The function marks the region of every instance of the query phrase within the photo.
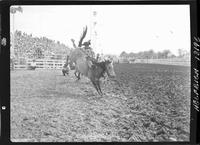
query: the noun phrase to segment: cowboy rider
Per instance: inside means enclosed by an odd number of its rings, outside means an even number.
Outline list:
[[[91,40],[89,40],[87,41],[82,44],[84,47],[83,46],[84,50],[84,51],[86,55],[88,66],[91,68],[94,62],[96,62],[96,61],[95,57],[94,59],[95,55],[91,47],[90,48],[91,42]]]

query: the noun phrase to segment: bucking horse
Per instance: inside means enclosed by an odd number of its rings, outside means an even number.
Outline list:
[[[78,80],[80,79],[80,75],[82,75],[89,78],[94,86],[99,95],[103,95],[100,85],[100,78],[105,76],[104,75],[107,73],[108,77],[112,78],[115,77],[115,74],[112,60],[105,60],[101,62],[96,62],[98,61],[94,58],[94,54],[90,55],[89,56],[87,52],[92,52],[90,46],[89,48],[90,41],[82,43],[85,36],[86,36],[87,30],[87,25],[85,29],[84,29],[79,41],[78,48],[75,43],[73,39],[71,39],[73,43],[74,48],[70,53],[68,57],[67,62],[68,65],[74,63],[75,65],[75,71],[74,73]],[[85,46],[83,49],[82,46]],[[90,51],[87,51],[88,50]]]

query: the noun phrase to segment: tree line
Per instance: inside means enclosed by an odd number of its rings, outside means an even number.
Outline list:
[[[121,52],[120,57],[122,58],[129,59],[127,58],[140,59],[163,59],[168,58],[183,57],[191,55],[189,54],[190,53],[182,49],[179,49],[178,52],[178,56],[176,56],[173,54],[172,54],[170,50],[164,50],[160,52],[154,52],[153,50],[143,51],[136,53],[132,53],[134,52],[129,53],[125,52],[126,51]]]

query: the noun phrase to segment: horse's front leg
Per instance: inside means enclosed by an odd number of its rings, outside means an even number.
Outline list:
[[[79,81],[80,79],[80,72],[78,72],[78,77],[77,77]]]
[[[77,78],[78,78],[78,74],[77,76],[78,71],[75,70],[74,74],[76,77]]]
[[[101,96],[103,95],[100,85],[100,81],[98,80],[96,83]]]
[[[65,72],[66,71],[62,70],[63,75],[65,76]]]
[[[77,80],[80,80],[80,72],[76,71],[74,73],[75,77],[76,75]],[[78,74],[77,75],[77,73],[78,73]]]
[[[76,72],[75,70],[74,75],[77,77],[76,73],[77,71]]]
[[[95,81],[93,80],[91,80],[92,83],[99,95],[101,94],[99,91],[98,87]]]

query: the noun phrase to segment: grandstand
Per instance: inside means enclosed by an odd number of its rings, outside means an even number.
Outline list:
[[[37,68],[43,68],[41,69],[51,68],[58,69],[62,67],[63,63],[66,58],[67,54],[69,54],[70,50],[71,49],[67,46],[59,42],[60,41],[55,42],[55,40],[52,40],[45,37],[33,37],[32,34],[29,35],[20,31],[15,31],[14,36],[14,43],[12,38],[11,45],[12,48],[14,44],[14,50],[13,55],[11,58],[14,64],[14,69],[26,69],[32,59],[36,59]],[[11,32],[11,37],[13,37],[13,35]]]

